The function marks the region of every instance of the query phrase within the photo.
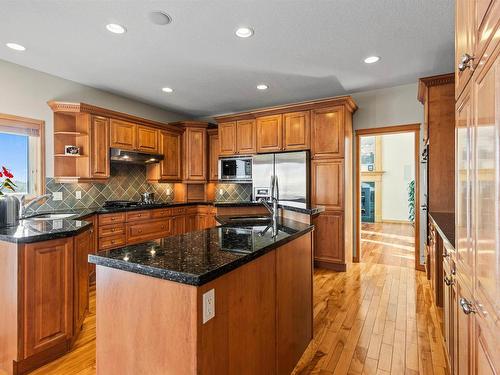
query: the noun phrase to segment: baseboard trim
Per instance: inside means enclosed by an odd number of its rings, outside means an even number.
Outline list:
[[[322,268],[340,272],[344,272],[347,271],[347,264],[343,263],[337,263],[315,260],[313,265],[317,268]]]

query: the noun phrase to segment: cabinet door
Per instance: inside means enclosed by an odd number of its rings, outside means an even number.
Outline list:
[[[300,112],[288,113],[283,115],[284,129],[284,150],[306,150],[310,148],[310,112],[307,111]]]
[[[312,158],[329,158],[344,157],[344,122],[345,120],[344,109],[341,105],[337,107],[325,108],[311,111],[311,138]]]
[[[137,128],[137,150],[140,151],[155,153],[158,153],[159,145],[159,130],[150,127],[138,125]]]
[[[164,159],[160,163],[160,178],[164,181],[178,181],[182,179],[181,172],[181,135],[177,133],[166,131],[161,131],[160,136],[160,153],[164,155]]]
[[[138,125],[129,122],[113,119],[112,118],[110,123],[111,143],[111,147],[130,150],[134,150],[136,147],[136,126]]]
[[[197,230],[197,214],[188,214],[190,215],[186,215],[185,224],[185,233],[195,231]]]
[[[474,1],[468,0],[456,0],[455,15],[455,79],[455,96],[457,99],[470,78],[472,71],[471,69],[466,69],[461,71],[457,68],[465,54],[472,56],[474,55]]]
[[[71,339],[73,332],[73,238],[34,243],[25,245],[24,250],[22,280],[23,317],[20,321],[22,326],[22,357],[26,358],[40,352]]]
[[[256,151],[256,124],[255,120],[241,120],[237,122],[237,128],[236,136],[237,152],[240,154],[254,154]]]
[[[473,334],[473,314],[466,314],[462,305],[463,302],[471,302],[472,298],[471,294],[460,279],[457,279],[454,286],[455,290],[453,303],[456,307],[456,315],[454,321],[454,366],[455,374],[460,375],[465,375],[472,374],[473,344],[472,346]]]
[[[283,136],[282,115],[273,115],[261,117],[257,119],[257,152],[268,152],[281,151],[283,148]]]
[[[172,218],[172,234],[175,235],[182,234],[186,232],[186,217],[184,216],[176,216]]]
[[[170,235],[171,231],[171,221],[169,218],[157,220],[151,220],[135,223],[126,223],[127,239],[127,244],[142,242],[148,240],[154,239],[158,239]]]
[[[83,321],[88,310],[89,300],[89,281],[88,270],[89,266],[88,259],[89,249],[91,248],[92,234],[90,229],[74,237],[74,335],[77,335],[81,328]]]
[[[443,293],[443,323],[442,327],[445,344],[445,349],[451,369],[450,373],[453,374],[453,344],[454,340],[453,333],[453,319],[455,306],[453,302],[453,288],[454,278],[452,272],[452,267],[446,259],[443,263],[443,276],[444,280]]]
[[[213,134],[209,134],[209,142],[208,140],[209,146],[209,181],[218,181],[218,162],[220,145],[219,144],[219,138],[217,133]]]
[[[343,213],[339,212],[335,212],[325,211],[312,220],[315,226],[314,235],[314,259],[320,261],[328,263],[343,263],[345,259],[344,254]]]
[[[185,140],[184,143],[185,148],[184,169],[185,173],[184,178],[187,181],[206,181],[207,177],[206,146],[206,129],[192,128],[187,128],[184,133]]]
[[[344,180],[344,163],[343,159],[335,159],[333,160],[313,160],[312,165],[312,189],[312,200],[315,205],[321,205],[328,209],[335,210],[343,210]]]
[[[109,178],[110,174],[110,169],[109,150],[110,146],[109,129],[109,119],[92,115],[91,122],[90,133],[90,145],[91,151],[90,155],[91,159],[91,177],[96,178]]]
[[[237,154],[236,129],[237,125],[235,120],[234,122],[220,123],[218,126],[219,138],[220,146],[220,150],[219,155],[233,155]]]
[[[472,213],[471,204],[472,198],[471,189],[472,185],[471,154],[471,134],[472,106],[469,94],[469,88],[462,96],[462,100],[457,104],[456,121],[456,157],[455,180],[456,202],[455,200],[456,214],[455,218],[456,224],[456,249],[457,263],[460,269],[465,276],[471,283],[473,268],[473,255],[471,231],[472,225]]]

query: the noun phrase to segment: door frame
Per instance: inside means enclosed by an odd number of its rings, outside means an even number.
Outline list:
[[[361,225],[361,216],[360,211],[361,207],[360,200],[361,195],[360,160],[360,138],[363,136],[373,136],[400,133],[414,133],[414,149],[415,171],[415,261],[415,269],[423,271],[425,268],[420,263],[420,173],[420,123],[407,124],[400,125],[356,130],[356,154],[355,161],[356,165],[355,182],[355,187],[356,191],[355,198],[356,199],[355,206],[356,250],[356,254],[353,258],[353,262],[359,262],[361,258],[361,248],[360,243],[361,235],[360,231]]]

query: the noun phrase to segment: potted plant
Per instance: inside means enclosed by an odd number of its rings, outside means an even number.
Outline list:
[[[20,204],[18,199],[12,195],[6,195],[4,192],[6,191],[15,192],[16,185],[13,181],[14,175],[3,165],[0,171],[0,227],[10,226],[17,225],[19,218],[19,208]]]

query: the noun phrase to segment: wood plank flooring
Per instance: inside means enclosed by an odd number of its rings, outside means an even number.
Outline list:
[[[293,375],[316,374],[326,375],[357,374],[411,374],[441,375],[447,373],[440,328],[439,314],[432,304],[428,281],[423,272],[416,271],[405,263],[397,253],[404,246],[410,246],[414,236],[402,229],[376,234],[377,230],[364,227],[364,235],[373,242],[363,242],[365,252],[361,263],[355,264],[344,274],[321,269],[314,270],[314,338],[296,367]],[[90,312],[84,323],[83,330],[72,351],[66,355],[32,373],[38,375],[95,375],[95,287],[92,287],[90,301]]]

